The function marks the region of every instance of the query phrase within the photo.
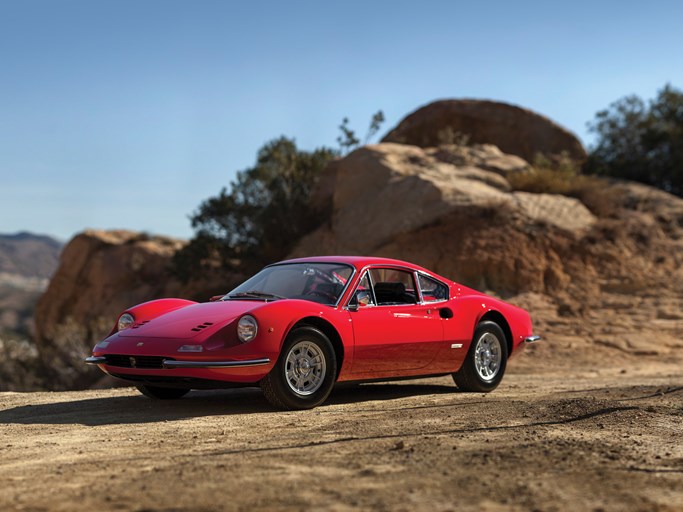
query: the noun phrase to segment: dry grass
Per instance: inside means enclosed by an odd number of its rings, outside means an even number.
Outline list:
[[[617,208],[606,191],[606,182],[604,178],[581,173],[580,166],[565,156],[553,161],[538,155],[528,171],[519,173],[509,174],[507,178],[513,190],[535,193],[558,194],[577,198],[581,201],[598,217],[608,217],[614,214]]]

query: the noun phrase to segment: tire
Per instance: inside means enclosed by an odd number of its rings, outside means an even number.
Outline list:
[[[499,325],[491,321],[485,321],[478,324],[475,330],[473,339],[462,367],[452,375],[456,385],[460,390],[470,392],[489,392],[494,390],[500,383],[505,372],[508,354],[506,338]]]
[[[178,399],[189,393],[190,389],[180,388],[169,388],[146,385],[136,385],[137,389],[144,395],[150,398],[155,399],[167,400]]]
[[[286,339],[277,362],[269,374],[261,380],[260,385],[267,400],[274,406],[281,409],[294,410],[311,409],[321,404],[327,399],[335,384],[337,372],[337,362],[333,347],[326,335],[314,327],[301,327],[292,331]]]

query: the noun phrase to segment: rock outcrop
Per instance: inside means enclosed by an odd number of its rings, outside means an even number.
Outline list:
[[[94,344],[110,332],[119,314],[128,307],[150,300],[167,297],[179,297],[202,301],[215,294],[228,291],[239,277],[234,275],[211,276],[185,283],[175,279],[170,270],[171,258],[186,242],[175,239],[122,230],[106,231],[88,230],[76,236],[65,246],[60,259],[60,264],[47,289],[38,302],[35,313],[36,334],[35,339],[39,356],[50,380],[50,387],[56,389],[68,389],[88,387],[103,376],[101,372],[83,364],[83,358],[89,354]]]
[[[582,180],[582,187],[569,187],[573,196],[531,193],[513,188],[534,175],[524,157],[539,151],[573,151],[572,156],[580,159],[583,149],[573,144],[571,136],[540,116],[524,111],[512,119],[525,124],[506,123],[499,142],[511,141],[506,152],[489,143],[497,137],[484,137],[487,143],[470,145],[446,144],[430,146],[436,127],[459,127],[434,119],[421,131],[404,121],[396,133],[411,134],[416,145],[387,142],[361,148],[331,163],[320,178],[313,200],[319,211],[327,210],[329,220],[299,241],[291,257],[333,254],[368,254],[413,261],[468,286],[498,295],[531,310],[538,332],[554,342],[528,348],[527,366],[578,363],[596,367],[596,358],[640,357],[670,355],[683,348],[680,338],[683,302],[683,199],[640,184],[598,178]],[[88,231],[74,238],[63,251],[60,266],[36,309],[37,347],[52,389],[88,387],[102,375],[81,363],[94,343],[110,330],[118,314],[129,305],[166,296],[197,298],[200,289],[206,298],[217,281],[225,285],[224,292],[239,276],[221,276],[210,283],[181,284],[168,274],[169,260],[183,242],[122,231],[106,232]],[[525,146],[516,138],[521,132],[530,136],[531,146]],[[494,113],[513,107],[496,105]],[[656,328],[656,341],[650,334]]]
[[[680,338],[683,302],[683,199],[641,184],[596,178],[578,198],[552,194],[535,194],[513,190],[506,177],[527,167],[490,146],[425,148],[386,143],[359,149],[329,167],[317,190],[315,202],[329,205],[330,222],[302,239],[291,256],[322,254],[369,254],[413,261],[464,284],[503,297],[531,311],[538,332],[549,342],[528,348],[529,357],[520,358],[517,368],[551,368],[553,364],[578,364],[593,368],[602,357],[613,365],[632,357],[680,357],[683,344]],[[493,155],[503,164],[489,165]]]
[[[559,195],[513,192],[501,169],[488,170],[487,160],[503,161],[508,157],[492,146],[451,149],[451,158],[447,158],[448,148],[422,148],[406,145],[384,143],[359,149],[335,164],[322,183],[317,201],[332,204],[331,222],[303,239],[293,255],[327,253],[379,254],[414,261],[443,274],[471,285],[510,293],[525,291],[545,292],[558,284],[572,281],[566,270],[578,256],[565,249],[574,246],[596,224],[597,218],[577,199]],[[469,158],[462,158],[462,153],[469,151],[480,155],[477,165]],[[517,166],[501,166],[511,172],[521,172],[528,164],[522,163]]]
[[[383,138],[382,142],[390,142],[414,145],[422,147],[434,147],[449,142],[455,137],[466,137],[471,143],[495,145],[505,153],[521,157],[528,161],[533,161],[537,154],[551,156],[565,153],[574,160],[582,161],[586,159],[586,152],[581,143],[575,135],[547,118],[530,110],[505,103],[485,100],[463,99],[453,99],[436,101],[420,108],[406,117]]]
[[[482,155],[494,155],[498,161],[507,157],[488,145],[469,148],[431,148],[385,143],[358,149],[330,167],[317,192],[316,202],[331,204],[330,222],[302,239],[292,255],[352,253],[381,255],[414,261],[465,284],[507,295],[531,292],[547,294],[573,303],[575,308],[605,290],[636,288],[666,282],[669,286],[683,281],[681,266],[683,262],[683,200],[646,186],[598,179],[586,202],[601,216],[595,215],[580,199],[554,194],[534,194],[512,190],[505,173],[523,172],[523,165],[491,169]],[[462,156],[464,151],[480,155],[477,165]]]
[[[110,331],[118,314],[127,307],[152,298],[178,294],[181,284],[170,278],[168,271],[169,260],[176,250],[182,246],[182,242],[168,238],[151,236],[127,231],[97,231],[89,230],[74,237],[63,250],[58,268],[45,293],[39,301],[35,312],[36,342],[41,359],[48,370],[52,370],[55,387],[62,388],[82,387],[100,376],[82,363],[83,356],[89,352],[96,341]]]

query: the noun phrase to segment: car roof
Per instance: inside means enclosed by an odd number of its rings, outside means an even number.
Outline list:
[[[415,264],[400,260],[388,258],[369,256],[319,256],[315,257],[308,257],[292,259],[281,261],[274,264],[297,263],[335,263],[348,264],[353,266],[359,270],[368,265],[389,265],[407,267],[412,269],[421,270],[431,274],[436,275],[435,273]]]

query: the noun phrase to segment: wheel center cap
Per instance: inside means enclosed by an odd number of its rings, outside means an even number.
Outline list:
[[[481,356],[483,364],[489,364],[491,360],[491,355],[490,350],[487,349],[483,351]]]
[[[310,362],[308,359],[300,359],[298,362],[298,366],[300,370],[305,371],[310,370],[311,367]]]

